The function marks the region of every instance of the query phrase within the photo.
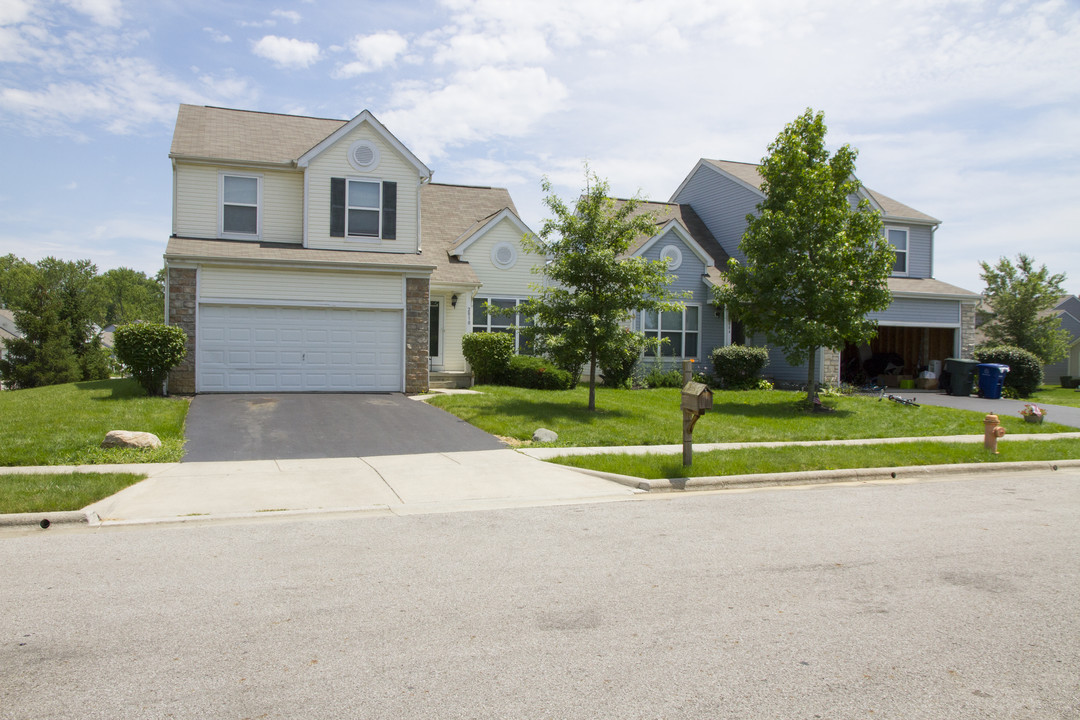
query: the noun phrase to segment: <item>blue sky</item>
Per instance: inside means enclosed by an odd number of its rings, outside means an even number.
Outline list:
[[[623,197],[640,191],[652,200],[666,200],[700,157],[757,162],[783,126],[809,106],[825,112],[831,146],[849,143],[859,149],[858,174],[866,185],[944,221],[936,236],[935,277],[972,290],[982,290],[978,262],[1024,252],[1069,277],[1066,290],[1080,293],[1080,4],[1073,2],[805,0],[511,0],[213,2],[201,0],[0,0],[0,140],[6,167],[0,178],[0,254],[94,260],[102,270],[125,265],[153,274],[160,267],[171,224],[171,176],[168,152],[179,102],[348,119],[367,108],[435,171],[435,181],[508,187],[526,223],[537,229],[545,217],[539,180],[547,174],[563,198],[574,198],[582,186],[584,160]]]

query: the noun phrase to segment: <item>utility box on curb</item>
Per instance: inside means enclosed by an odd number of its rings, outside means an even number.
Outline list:
[[[682,398],[681,409],[697,413],[700,413],[713,407],[713,393],[705,384],[691,381],[685,384],[682,390]]]

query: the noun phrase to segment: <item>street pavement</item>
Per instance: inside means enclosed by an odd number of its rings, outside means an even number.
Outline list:
[[[71,529],[0,538],[0,719],[56,718],[611,718],[845,718],[1037,720],[1080,718],[1080,471],[1001,473],[914,482],[640,496],[640,501],[389,517],[324,516],[305,520]]]

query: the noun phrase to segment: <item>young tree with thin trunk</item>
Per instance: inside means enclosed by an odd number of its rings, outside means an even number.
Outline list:
[[[596,377],[598,360],[609,345],[624,342],[625,326],[636,310],[673,310],[678,306],[668,288],[670,280],[666,262],[625,256],[638,236],[650,236],[656,232],[655,218],[646,213],[637,213],[641,198],[617,203],[609,196],[609,185],[586,168],[586,187],[572,209],[554,194],[549,180],[543,180],[544,203],[554,216],[544,221],[539,238],[526,237],[522,242],[528,250],[551,258],[542,271],[549,281],[534,288],[539,295],[525,303],[523,313],[534,320],[533,332],[543,347],[556,347],[563,357],[573,356],[590,367],[588,410],[596,410]]]
[[[1068,331],[1060,327],[1059,317],[1045,312],[1055,307],[1065,293],[1062,287],[1066,277],[1063,273],[1051,275],[1044,264],[1036,270],[1034,259],[1021,252],[1015,265],[1005,257],[1000,258],[996,266],[991,266],[985,261],[980,263],[982,270],[981,277],[986,284],[984,296],[993,313],[989,322],[982,327],[989,341],[988,345],[1008,345],[1022,348],[1034,354],[1045,364],[1052,364],[1068,355]]]
[[[729,261],[726,284],[716,290],[716,300],[752,329],[764,333],[769,342],[780,347],[791,364],[808,361],[807,401],[817,397],[816,358],[819,348],[841,349],[846,343],[868,342],[875,334],[877,325],[866,313],[887,309],[892,299],[886,283],[896,256],[882,235],[882,219],[865,198],[851,204],[861,186],[854,174],[857,151],[846,144],[831,155],[825,147],[826,127],[822,113],[808,109],[777,136],[759,169],[765,198],[748,218],[748,227],[740,243],[746,262]]]

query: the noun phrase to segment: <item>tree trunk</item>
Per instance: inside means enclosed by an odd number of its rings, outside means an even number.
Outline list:
[[[808,363],[807,401],[811,404],[817,395],[816,366],[816,354],[818,347],[813,347],[810,352]]]
[[[596,407],[595,400],[596,378],[597,352],[595,349],[590,352],[590,371],[589,388],[588,411],[595,411]]]

